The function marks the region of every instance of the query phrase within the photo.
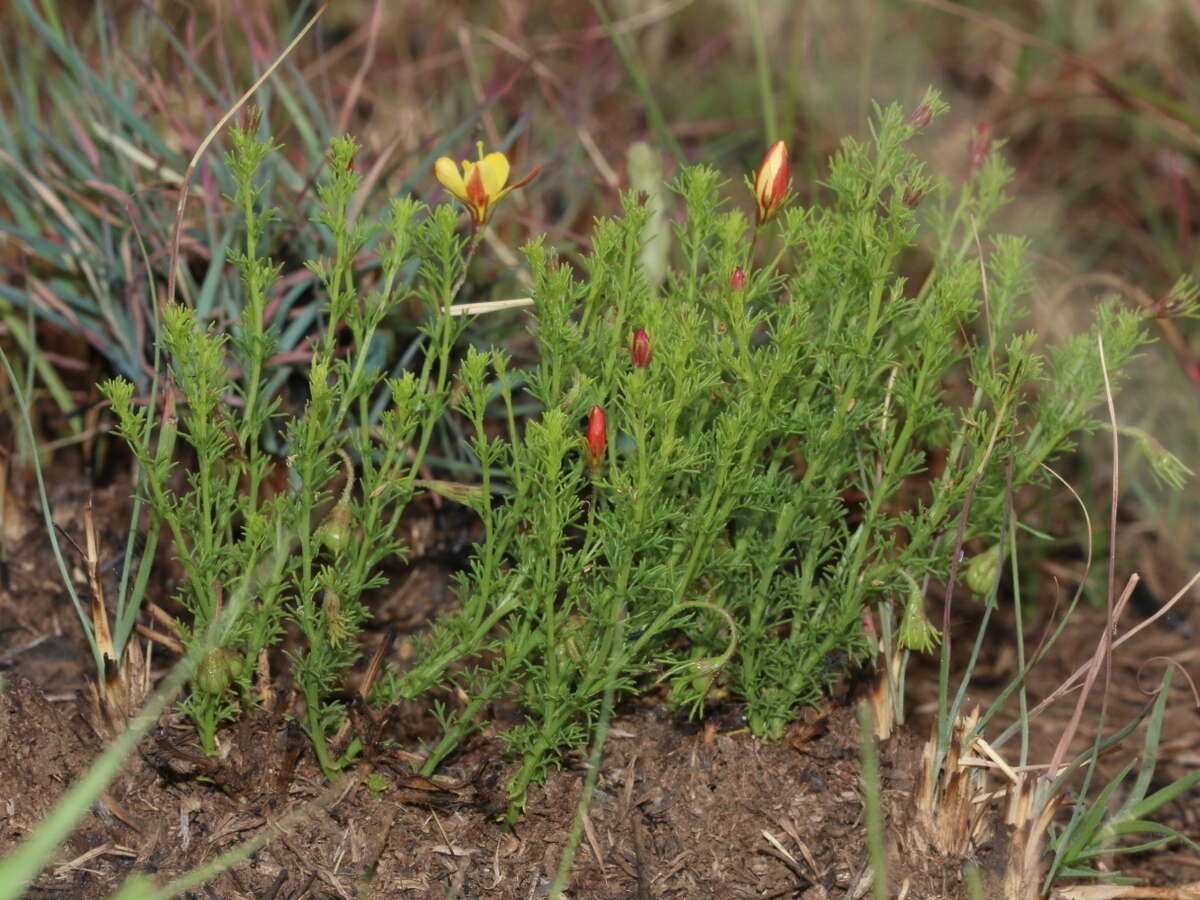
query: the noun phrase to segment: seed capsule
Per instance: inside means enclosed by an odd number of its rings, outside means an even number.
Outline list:
[[[241,672],[242,661],[237,654],[227,648],[217,646],[207,654],[198,667],[193,682],[196,689],[202,693],[219,695],[226,691],[234,679]]]
[[[316,534],[317,538],[330,552],[337,554],[343,551],[350,542],[351,530],[351,512],[348,498],[344,498],[337,503],[319,527]]]
[[[967,566],[964,578],[967,585],[975,594],[983,596],[990,593],[998,575],[1000,567],[1000,545],[997,544],[971,558]]]

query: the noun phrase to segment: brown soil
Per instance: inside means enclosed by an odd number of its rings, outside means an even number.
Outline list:
[[[531,792],[527,814],[511,832],[499,824],[510,767],[493,736],[482,735],[430,781],[413,775],[405,751],[370,747],[356,776],[331,796],[295,727],[291,726],[280,710],[261,710],[224,734],[228,756],[214,762],[195,755],[190,727],[175,713],[167,714],[82,823],[28,897],[106,898],[131,871],[151,872],[161,882],[190,870],[299,811],[309,813],[257,852],[188,896],[229,898],[546,897],[572,829],[587,767],[579,755]],[[654,696],[625,705],[612,724],[570,881],[570,897],[869,897],[856,696],[848,694],[812,711],[778,744],[759,743],[743,729],[737,708],[718,709],[701,725],[676,717]],[[11,497],[5,525],[9,551],[0,598],[0,660],[7,688],[0,694],[0,856],[25,837],[102,746],[75,701],[88,673],[89,657],[43,536],[19,491]],[[963,856],[980,865],[985,885],[995,885],[1009,838],[996,809],[985,808],[982,836],[960,857],[942,858],[929,850],[911,799],[936,684],[936,668],[917,664],[908,677],[914,720],[881,747],[882,805],[888,825],[890,897],[947,898],[963,896]],[[1189,629],[1200,625],[1194,621],[1148,628],[1117,653],[1107,707],[1110,731],[1142,709],[1162,670],[1153,660],[1168,655],[1195,672],[1197,652]],[[380,616],[411,631],[451,599],[432,514],[414,520],[409,537],[425,558],[379,597]],[[1183,679],[1177,679],[1164,728],[1158,785],[1185,774],[1200,761],[1200,720]],[[1030,694],[1044,697],[1089,655],[1103,626],[1103,611],[1087,608],[1037,673]],[[1125,872],[1156,883],[1179,884],[1199,875],[1195,858],[1169,847],[1155,854],[1117,862]],[[973,682],[971,702],[986,703],[1016,670],[1001,627]],[[94,503],[111,547],[120,547],[129,486],[118,484],[97,493]],[[1034,721],[1031,758],[1044,763],[1072,713],[1069,699]],[[1156,818],[1200,840],[1199,794],[1193,792],[1159,813]],[[69,478],[60,478],[52,500],[70,532],[83,494]],[[1141,730],[1101,762],[1104,780],[1140,749]],[[1100,691],[1084,712],[1077,749],[1096,731]],[[411,710],[393,736],[417,743],[421,714]],[[387,780],[377,795],[363,782],[370,770]],[[1029,640],[1035,643],[1043,623],[1034,623]],[[156,650],[155,666],[165,668],[164,651]],[[1130,613],[1121,631],[1141,621]]]

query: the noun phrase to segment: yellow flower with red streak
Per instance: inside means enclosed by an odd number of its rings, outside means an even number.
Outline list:
[[[496,204],[510,192],[527,184],[540,172],[540,167],[535,167],[522,181],[506,186],[510,171],[509,161],[503,153],[495,152],[484,154],[483,143],[477,142],[478,158],[475,162],[463,160],[460,168],[450,157],[440,157],[435,164],[435,174],[439,182],[466,207],[476,228],[487,223]]]
[[[785,143],[777,140],[768,150],[756,174],[754,185],[754,191],[757,207],[757,225],[761,226],[769,220],[787,197],[790,184],[788,155]]]

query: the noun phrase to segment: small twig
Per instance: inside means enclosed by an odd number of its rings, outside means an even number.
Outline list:
[[[148,639],[161,645],[176,654],[181,656],[187,651],[181,642],[169,635],[161,633],[139,623],[135,623],[135,628],[137,633]]]
[[[631,819],[635,857],[635,867],[637,886],[637,900],[652,900],[646,869],[646,852],[640,824],[641,812],[635,812]]]
[[[460,304],[451,306],[449,312],[450,316],[459,316],[483,314],[510,309],[532,306],[534,301],[530,296],[505,300],[487,301]]]

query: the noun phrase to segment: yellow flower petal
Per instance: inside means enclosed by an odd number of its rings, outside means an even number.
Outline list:
[[[541,169],[537,167],[518,183],[506,186],[510,173],[510,165],[505,155],[499,152],[484,154],[482,141],[478,144],[479,156],[475,161],[464,160],[461,164],[461,169],[448,157],[439,158],[435,164],[435,174],[438,180],[461,202],[466,206],[476,228],[486,224],[495,205],[511,191],[530,182]]]
[[[468,202],[465,180],[457,165],[449,157],[441,157],[435,161],[435,174],[439,182],[458,199],[464,203]]]
[[[499,152],[493,152],[486,155],[479,163],[485,189],[489,197],[494,197],[502,191],[509,177],[510,165],[505,155]]]

